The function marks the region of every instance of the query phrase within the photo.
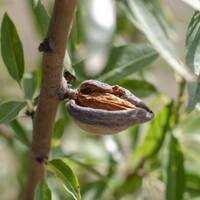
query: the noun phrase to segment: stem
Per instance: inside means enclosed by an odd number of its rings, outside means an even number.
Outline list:
[[[184,101],[183,96],[186,84],[186,82],[183,78],[181,81],[180,79],[179,86],[179,90],[178,97],[176,105],[176,113],[175,120],[175,124],[176,126],[179,122],[180,114],[180,110],[182,105]]]
[[[43,179],[44,175],[44,168],[42,162],[48,158],[50,150],[51,136],[55,118],[59,102],[59,95],[62,94],[67,87],[67,85],[63,77],[63,63],[66,47],[67,39],[70,31],[71,25],[76,8],[77,4],[77,0],[55,0],[54,8],[49,27],[47,35],[43,43],[48,46],[48,50],[42,49],[44,51],[43,55],[42,76],[41,85],[40,98],[36,112],[34,116],[33,123],[33,135],[30,159],[26,192],[25,197],[26,200],[34,200],[34,190],[36,185],[39,180]]]

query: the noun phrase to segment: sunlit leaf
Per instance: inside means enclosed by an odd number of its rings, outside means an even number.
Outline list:
[[[190,82],[187,83],[189,96],[189,100],[187,109],[190,111],[194,108],[196,104],[200,99],[200,12],[198,11],[196,11],[193,16],[190,22],[188,29],[186,40],[186,62],[187,64],[190,68],[198,77],[196,81]]]
[[[139,0],[126,0],[128,6],[126,8],[126,13],[130,13],[129,14],[128,16],[130,20],[135,26],[139,25],[139,29],[145,34],[148,39],[153,45],[157,51],[165,60],[169,65],[183,77],[187,80],[191,80],[193,79],[193,75],[186,69],[184,65],[179,59],[177,55],[176,49],[172,42],[168,39],[165,33],[162,28],[161,28],[159,23],[153,14],[148,10],[143,1]],[[135,21],[137,21],[136,25]]]
[[[163,143],[166,134],[169,130],[174,117],[173,112],[173,103],[171,103],[165,107],[160,112],[156,114],[156,116],[151,123],[143,143],[133,152],[131,160],[133,164],[133,169],[137,168],[138,167],[143,164],[145,160],[156,154],[161,147]]]
[[[53,159],[55,160],[51,160],[48,164],[47,167],[50,172],[61,181],[65,189],[72,195],[74,199],[79,200],[81,199],[80,190],[78,180],[71,168],[69,167],[64,159]]]
[[[10,101],[12,102],[7,102],[3,104],[0,105],[0,124],[9,122],[16,118],[21,110],[25,107],[26,103],[24,102]]]
[[[34,196],[34,200],[50,200],[52,199],[52,195],[48,185],[46,181],[42,180],[43,181],[39,181],[35,189]]]
[[[185,186],[185,178],[184,165],[184,161],[182,151],[180,145],[178,141],[174,136],[170,135],[169,154],[167,169],[167,175],[166,194],[166,200],[175,200],[182,199],[183,197],[184,190]]]
[[[24,70],[24,61],[23,48],[21,42],[14,24],[10,18],[6,13],[3,18],[3,20],[1,30],[1,47],[2,57],[8,71],[12,78],[16,80],[19,84],[23,76]]]
[[[157,58],[157,52],[147,44],[131,44],[127,45],[118,47],[114,47],[111,51],[110,57],[107,65],[102,73],[102,75],[97,79],[104,82],[111,83],[115,82],[135,72],[139,71],[148,65]]]

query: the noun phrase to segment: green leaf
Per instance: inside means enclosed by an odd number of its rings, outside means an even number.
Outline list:
[[[39,26],[42,31],[42,35],[45,36],[47,32],[49,24],[50,18],[49,14],[48,13],[44,7],[40,0],[32,0],[33,10],[35,14],[35,16],[39,25]]]
[[[61,118],[55,123],[53,133],[51,146],[53,147],[51,148],[55,148],[59,146],[61,139],[62,135],[63,135],[66,123],[66,121],[64,117]]]
[[[94,168],[94,166],[88,163],[86,162],[88,161],[82,161],[75,158],[71,157],[68,156],[67,158],[71,161],[82,167],[89,172],[96,176],[100,179],[106,181],[107,181],[107,178],[109,177],[106,177],[103,175],[98,171]]]
[[[52,199],[52,195],[47,183],[45,180],[41,180],[43,181],[39,181],[35,189],[34,196],[34,200],[50,200]]]
[[[200,185],[200,176],[198,174],[192,173],[186,173],[185,177],[186,183],[186,190],[189,194],[190,192],[190,195],[198,196],[199,198],[200,194],[200,189],[199,191]]]
[[[157,54],[155,50],[148,45],[146,44],[129,44],[129,45],[117,47],[114,47],[111,51],[110,57],[107,65],[102,73],[102,75],[97,79],[104,82],[111,83],[115,82],[135,72],[139,71],[148,65],[154,60],[157,58]]]
[[[16,138],[22,142],[22,143],[28,147],[30,147],[30,138],[29,138],[27,133],[21,125],[17,120],[13,120],[7,124],[12,128],[12,129]]]
[[[76,13],[74,17],[73,23],[72,26],[70,37],[72,41],[73,46],[76,48],[78,48],[80,45],[83,39],[83,35],[82,31],[83,33],[81,22],[81,15],[80,11],[81,6],[78,6]]]
[[[22,45],[16,29],[14,24],[11,20],[7,14],[5,14],[3,18],[3,20],[1,30],[1,47],[2,57],[8,71],[12,78],[18,82],[19,83],[23,76],[24,70],[24,58]]]
[[[167,175],[166,194],[166,200],[178,200],[183,198],[183,195],[185,187],[185,178],[184,165],[184,161],[182,151],[178,141],[173,135],[170,135],[169,154],[169,159],[167,167]]]
[[[32,0],[32,4],[34,13],[40,28],[42,31],[42,35],[45,36],[48,30],[50,19],[49,13],[46,10],[44,6],[41,2],[40,0]],[[67,50],[66,51],[64,61],[64,65],[65,69],[71,73],[71,74],[75,76],[75,73],[71,65],[71,61],[69,56]]]
[[[144,80],[138,80],[128,79],[124,79],[122,80],[117,82],[116,84],[121,86],[127,89],[136,96],[141,97],[145,97],[157,92],[156,88],[151,84],[148,82]]]
[[[190,68],[198,77],[196,81],[190,82],[187,83],[189,96],[189,100],[187,108],[188,111],[190,111],[194,108],[196,104],[200,99],[200,12],[198,11],[196,11],[193,16],[191,20],[189,25],[187,34],[186,39],[186,62],[187,64]]]
[[[22,109],[23,108],[25,107],[26,103],[24,102],[10,101],[12,102],[7,102],[3,104],[0,105],[0,124],[6,123],[11,121],[17,117],[19,113]]]
[[[136,169],[142,165],[145,161],[151,157],[156,154],[161,147],[163,143],[166,134],[170,129],[172,123],[174,119],[173,110],[173,103],[171,103],[168,105],[162,110],[158,113],[151,123],[146,136],[143,143],[133,152],[131,160],[133,164],[133,169]]]
[[[84,69],[84,61],[81,61],[73,64],[73,69],[75,70],[76,78],[75,84],[78,85],[85,80],[89,79],[89,78],[86,73]]]
[[[130,174],[132,175],[128,175],[122,183],[117,187],[115,192],[118,198],[119,197],[124,197],[129,194],[132,194],[138,190],[142,187],[142,177],[136,174]]]
[[[72,195],[74,199],[79,200],[81,199],[80,190],[78,180],[77,178],[70,167],[69,167],[64,159],[53,159],[55,160],[51,160],[48,164],[47,167],[50,172],[61,181],[65,189]]]
[[[198,102],[199,102],[200,98],[200,76],[198,76],[198,78],[196,82],[187,82],[188,95],[189,99],[187,107],[187,111],[189,112],[193,110]]]
[[[140,0],[126,0],[127,3],[125,11],[131,22],[141,30],[146,36],[163,59],[176,71],[183,77],[187,80],[191,80],[193,79],[193,75],[185,68],[184,64],[180,62],[180,60],[177,56],[177,52],[175,47],[171,41],[167,38],[166,34],[160,25],[158,20],[157,19],[147,8],[144,2]],[[125,5],[125,0],[124,3]]]
[[[71,60],[68,53],[67,48],[66,50],[64,60],[64,66],[65,70],[66,70],[71,74],[74,76],[76,76],[76,74],[74,68],[72,66]]]
[[[186,3],[190,6],[196,10],[199,10],[200,12],[200,4],[199,0],[181,0]]]
[[[25,97],[30,100],[32,100],[33,96],[37,86],[37,75],[36,73],[33,73],[29,74],[25,74],[25,76],[23,80],[23,86]]]

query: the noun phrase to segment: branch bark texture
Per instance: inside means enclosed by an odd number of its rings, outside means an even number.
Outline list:
[[[50,150],[51,138],[52,131],[57,110],[59,102],[59,95],[67,89],[67,84],[63,78],[63,62],[65,54],[68,35],[69,35],[70,29],[77,4],[77,0],[55,0],[53,12],[50,22],[49,28],[44,42],[48,45],[49,51],[44,51],[43,56],[42,75],[40,97],[38,105],[33,121],[33,136],[28,176],[27,187],[25,197],[26,200],[30,200],[34,199],[34,190],[36,185],[38,181],[42,179],[44,175],[44,169],[42,163],[43,160],[48,158]]]

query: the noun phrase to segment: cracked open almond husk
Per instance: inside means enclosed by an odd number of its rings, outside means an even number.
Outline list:
[[[115,134],[128,128],[129,127],[137,125],[146,122],[150,120],[154,117],[154,113],[138,98],[129,91],[119,86],[111,86],[105,83],[95,80],[88,80],[83,82],[80,86],[78,91],[74,94],[72,98],[67,105],[67,110],[70,115],[74,121],[79,127],[88,132],[99,135],[104,135]]]

